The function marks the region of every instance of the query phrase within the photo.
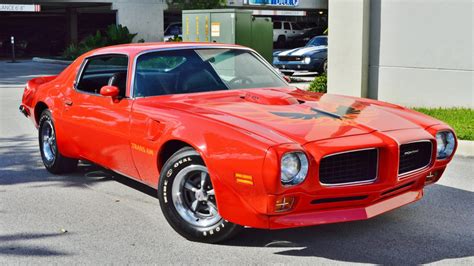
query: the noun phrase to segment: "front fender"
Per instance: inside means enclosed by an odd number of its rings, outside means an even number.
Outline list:
[[[275,144],[275,142],[261,137],[243,129],[203,116],[183,111],[156,106],[152,109],[148,106],[136,104],[134,108],[131,128],[132,142],[156,151],[153,157],[137,152],[134,159],[143,181],[148,184],[154,186],[158,185],[160,155],[162,146],[172,140],[186,143],[191,146],[200,154],[209,170],[216,195],[219,212],[223,218],[234,223],[263,228],[268,227],[268,219],[264,214],[267,210],[267,193],[263,179],[263,165],[268,148]],[[156,121],[160,126],[156,126],[156,131],[161,136],[156,140],[147,137],[148,133],[147,124],[150,119]],[[243,182],[239,176],[244,176],[248,182]],[[157,167],[149,167],[152,162]]]

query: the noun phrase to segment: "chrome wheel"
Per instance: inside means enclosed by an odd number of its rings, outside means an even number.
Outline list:
[[[56,137],[55,135],[54,128],[50,120],[46,120],[48,121],[45,121],[41,129],[42,150],[45,160],[51,163],[55,160],[57,148],[56,143]]]
[[[189,224],[200,227],[209,227],[215,225],[222,219],[218,212],[215,199],[215,195],[207,168],[201,165],[190,165],[180,170],[176,176],[172,186],[172,200],[175,208],[179,215]]]

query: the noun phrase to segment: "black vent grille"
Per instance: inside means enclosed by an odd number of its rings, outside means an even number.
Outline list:
[[[377,177],[378,154],[378,149],[371,149],[367,150],[363,150],[350,152],[327,156],[320,161],[320,182],[326,185],[340,185],[349,183],[368,182],[373,180]]]
[[[303,59],[303,57],[299,56],[280,56],[278,57],[279,61],[302,61]]]
[[[400,145],[399,175],[407,174],[408,173],[425,167],[429,165],[431,161],[432,151],[432,143],[429,141],[425,141],[421,142],[417,142]]]

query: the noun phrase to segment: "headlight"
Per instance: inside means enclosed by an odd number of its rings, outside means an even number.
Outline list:
[[[304,61],[305,64],[309,64],[311,62],[311,58],[309,57],[305,57],[303,61]]]
[[[437,148],[437,159],[443,159],[447,158],[452,155],[455,145],[455,138],[453,133],[449,131],[441,131],[436,134]]]
[[[291,152],[284,154],[281,160],[281,183],[285,185],[296,185],[302,183],[305,179],[308,172],[308,160],[306,156],[303,152]]]

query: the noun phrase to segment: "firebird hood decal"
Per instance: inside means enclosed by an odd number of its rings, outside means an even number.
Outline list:
[[[293,119],[301,119],[306,120],[315,119],[323,117],[327,117],[337,119],[341,119],[346,118],[350,119],[352,118],[344,115],[349,114],[359,114],[361,110],[357,110],[352,107],[350,107],[340,106],[335,113],[333,113],[318,109],[314,108],[310,108],[310,109],[313,113],[312,114],[302,113],[298,113],[276,112],[271,112],[271,113],[276,115]]]
[[[286,88],[277,89],[255,89],[176,95],[170,96],[170,100],[165,102],[161,100],[160,105],[167,104],[170,108],[179,109],[242,128],[249,132],[268,137],[279,135],[302,144],[319,140],[365,134],[377,131],[387,131],[412,128],[420,128],[420,126],[390,111],[386,108],[353,98],[327,94],[319,94]],[[247,101],[245,95],[250,92],[259,97],[261,102]],[[297,99],[293,101],[281,101],[290,98]]]

